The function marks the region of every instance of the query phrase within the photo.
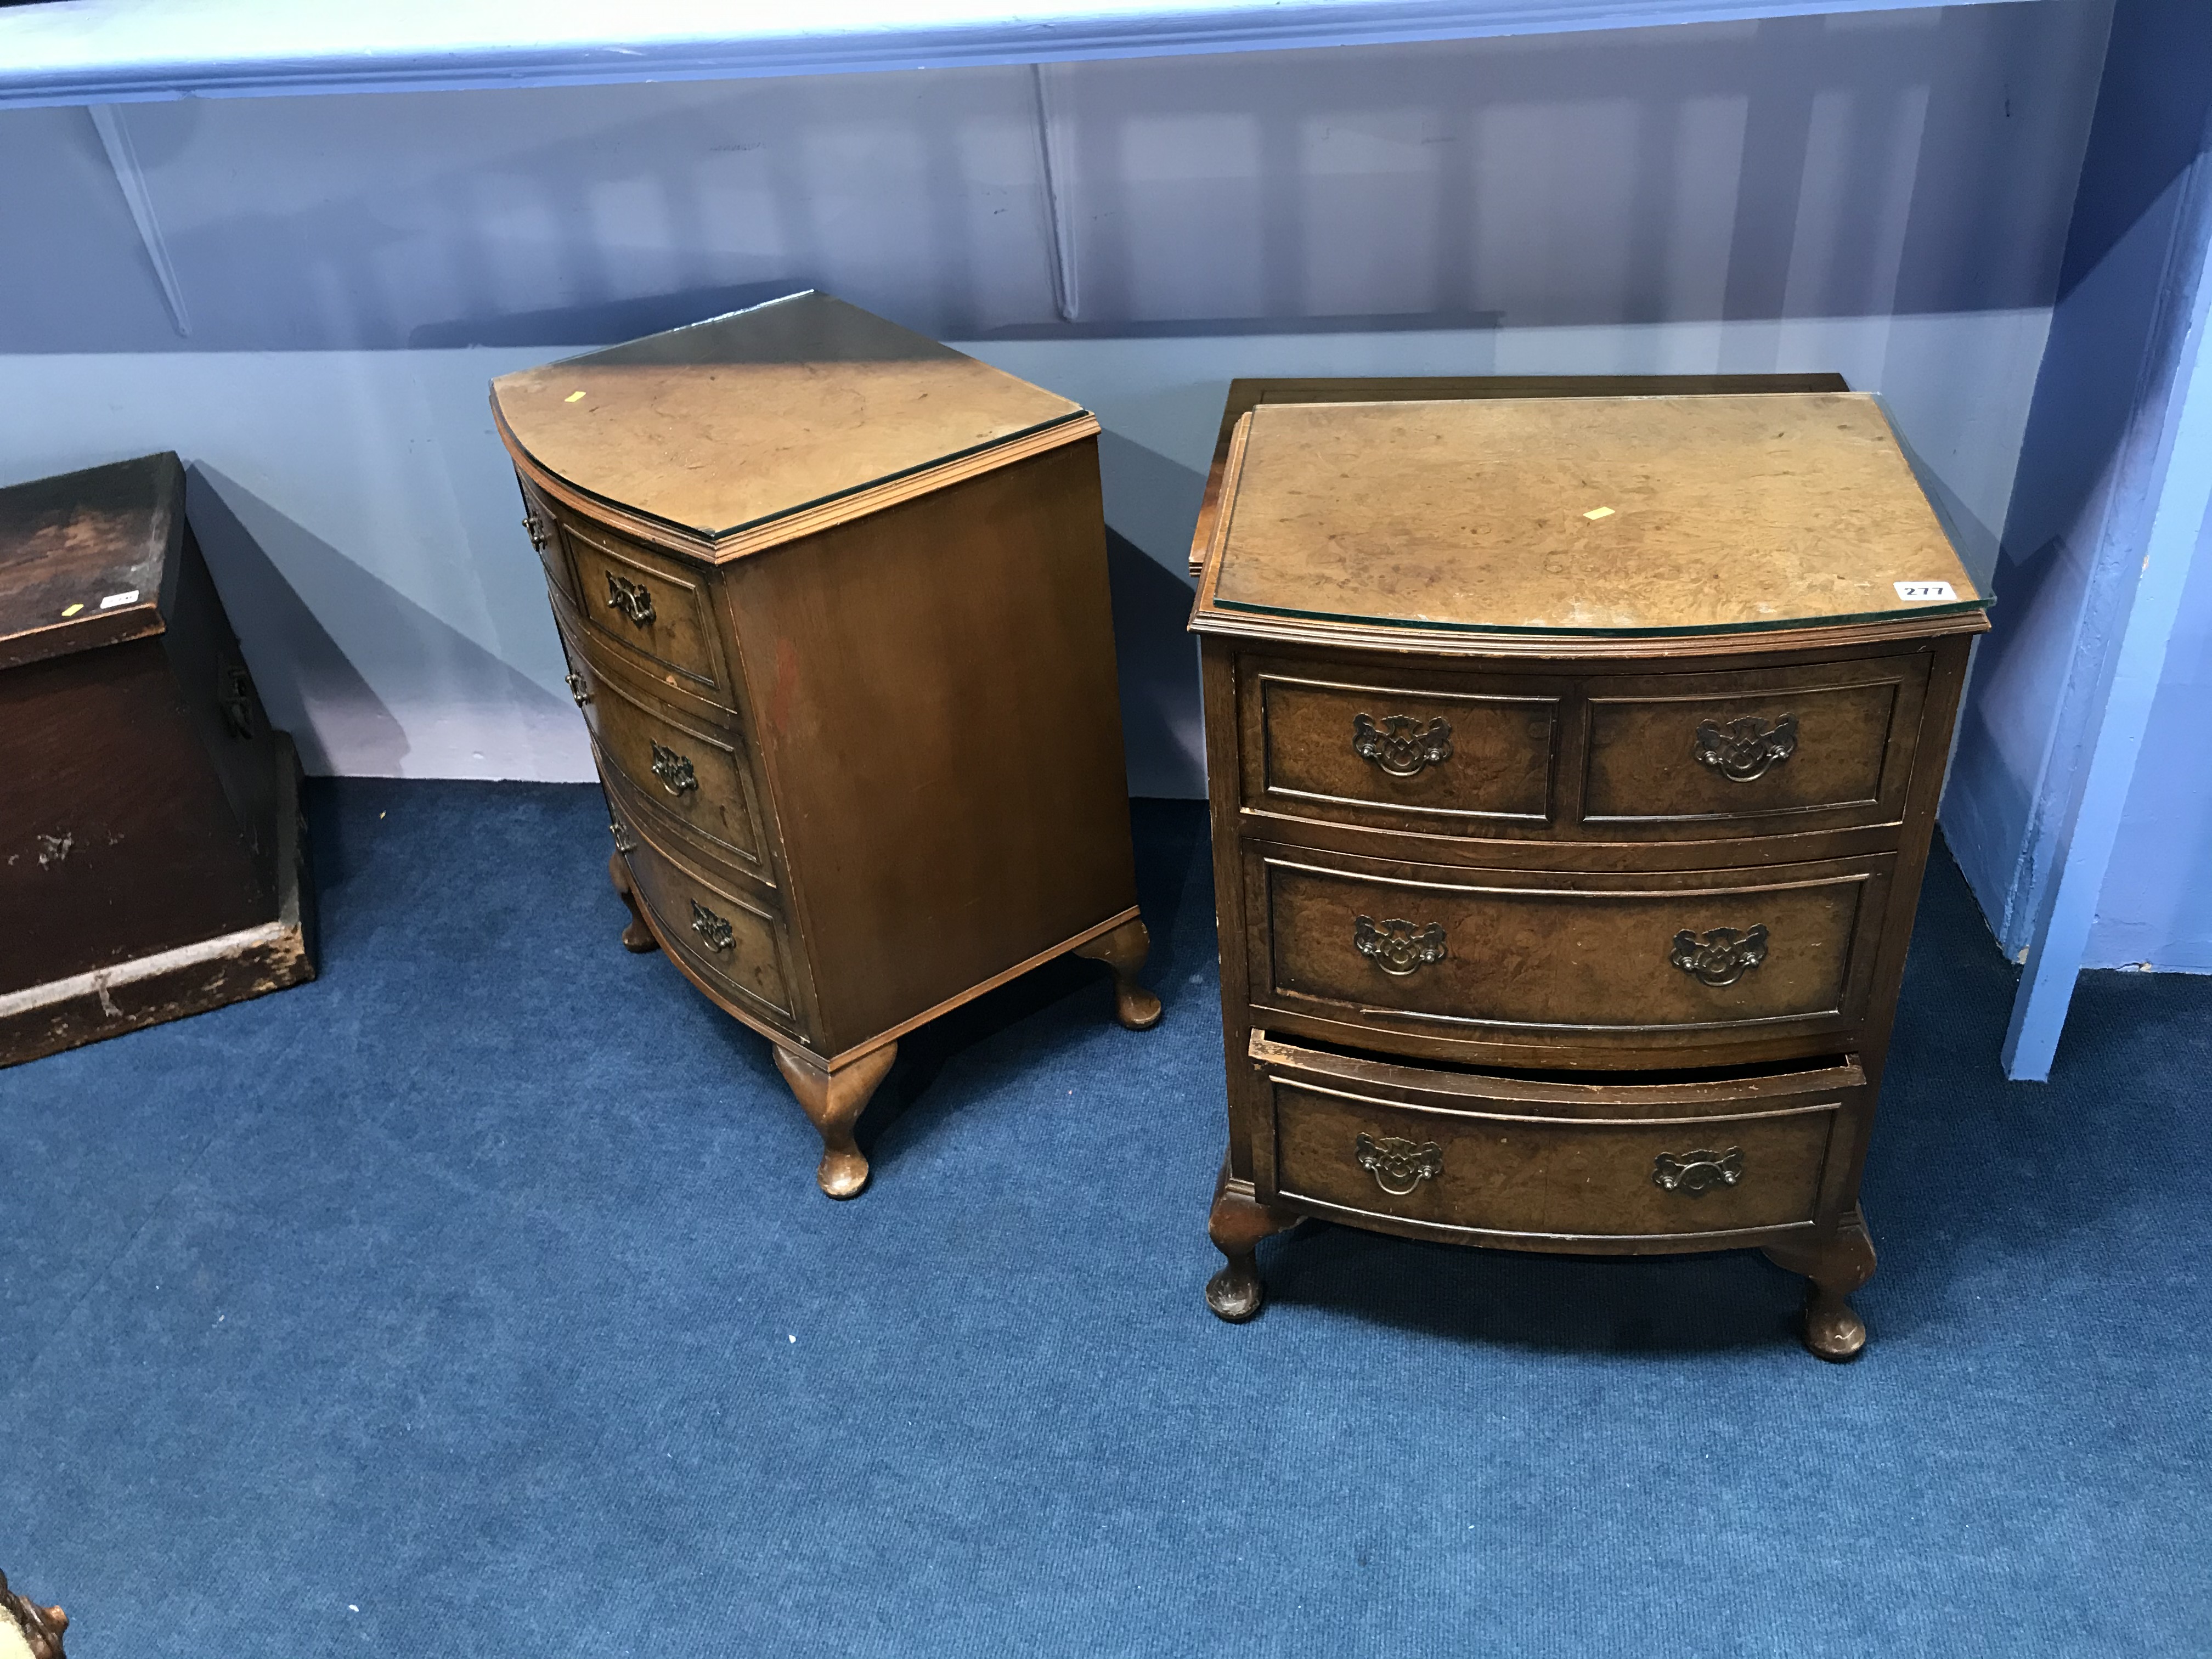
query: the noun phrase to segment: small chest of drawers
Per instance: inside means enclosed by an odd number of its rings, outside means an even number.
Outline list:
[[[1148,945],[1136,905],[1099,496],[1095,420],[1077,405],[841,301],[811,293],[498,380],[492,404],[521,487],[524,528],[544,564],[550,600],[610,808],[612,882],[631,912],[625,945],[662,951],[712,1002],[762,1034],[824,1145],[817,1179],[832,1197],[855,1195],[869,1176],[854,1126],[908,1030],[1028,969],[1066,952],[1100,959],[1114,972],[1117,1018],[1138,1030],[1158,1019],[1159,1002],[1135,980]]]
[[[1865,1330],[1846,1298],[1874,1268],[1856,1191],[1971,635],[1984,626],[1980,602],[1874,401],[1838,390],[1660,396],[1421,398],[1415,382],[1358,403],[1261,403],[1238,420],[1202,519],[1199,601],[1229,1081],[1229,1147],[1211,1224],[1227,1264],[1207,1287],[1213,1310],[1234,1321],[1260,1310],[1257,1242],[1308,1214],[1412,1236],[1539,1251],[1654,1253],[1755,1245],[1810,1280],[1805,1339],[1824,1358],[1856,1354]]]

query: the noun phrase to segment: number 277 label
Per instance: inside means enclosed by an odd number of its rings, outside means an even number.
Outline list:
[[[1911,602],[1953,601],[1957,597],[1952,584],[1947,581],[1898,581],[1893,584],[1900,599]]]

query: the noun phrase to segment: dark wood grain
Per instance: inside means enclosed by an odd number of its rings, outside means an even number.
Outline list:
[[[33,622],[66,592],[92,595],[80,617],[16,630],[10,666],[0,667],[0,1060],[9,1063],[292,985],[313,975],[312,908],[297,805],[298,763],[288,737],[270,729],[184,513],[184,476],[173,456],[157,456],[0,492],[0,618]],[[137,600],[112,608],[115,624],[83,623],[107,582],[139,583]]]
[[[1866,1331],[1846,1298],[1874,1270],[1857,1194],[1971,635],[1986,625],[1978,611],[1848,617],[1828,624],[1711,632],[1709,595],[1677,606],[1682,631],[1530,633],[1436,630],[1370,620],[1322,587],[1274,615],[1214,607],[1224,509],[1243,476],[1231,445],[1206,510],[1215,526],[1198,605],[1220,930],[1230,1142],[1212,1228],[1229,1264],[1207,1291],[1216,1313],[1243,1320],[1261,1307],[1256,1241],[1305,1214],[1406,1235],[1527,1249],[1644,1254],[1750,1244],[1808,1278],[1806,1345],[1828,1359],[1857,1353]],[[1807,513],[1856,523],[1917,523],[1918,499],[1878,503],[1814,468],[1805,474]],[[1732,557],[1741,603],[1755,611],[1775,550],[1745,522]],[[1624,563],[1612,572],[1660,616],[1679,580],[1657,537],[1650,581]],[[1283,400],[1358,402],[1368,386],[1296,385]],[[1440,592],[1514,602],[1439,565]],[[1725,546],[1727,514],[1696,527],[1702,554]],[[1504,386],[1466,395],[1574,395]],[[1642,463],[1667,488],[1663,446]],[[1527,540],[1540,562],[1554,526]]]

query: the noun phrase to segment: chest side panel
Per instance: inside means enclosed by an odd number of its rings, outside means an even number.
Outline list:
[[[1059,945],[1135,902],[1094,442],[1087,439],[726,567],[727,593],[800,923],[833,1046],[859,1042]]]
[[[256,925],[271,918],[275,900],[193,726],[159,640],[147,639],[33,665],[0,675],[0,910],[10,921],[0,938],[0,992],[16,990]]]

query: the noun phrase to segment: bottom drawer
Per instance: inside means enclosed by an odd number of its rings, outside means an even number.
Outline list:
[[[1657,1242],[1811,1224],[1819,1214],[1825,1173],[1839,1125],[1864,1099],[1863,1076],[1855,1065],[1713,1083],[1615,1085],[1540,1082],[1393,1065],[1293,1048],[1255,1034],[1251,1050],[1268,1096],[1261,1184],[1272,1194],[1316,1211],[1405,1232],[1550,1241],[1638,1238]]]
[[[744,1009],[798,1034],[803,1028],[792,992],[793,976],[783,921],[771,910],[701,876],[672,859],[629,823],[619,835],[637,896],[650,915],[661,939],[708,985]]]

